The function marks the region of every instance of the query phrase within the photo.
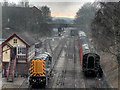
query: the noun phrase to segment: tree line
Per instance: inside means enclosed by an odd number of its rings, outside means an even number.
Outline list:
[[[88,28],[90,28],[90,24],[91,24],[93,18],[94,18],[96,10],[97,10],[96,5],[97,7],[97,3],[94,4],[90,3],[86,3],[77,11],[76,16],[74,22],[77,26],[80,26],[78,27],[81,31],[82,30],[86,32],[91,29]]]
[[[119,31],[120,27],[120,2],[100,2],[100,9],[97,11],[93,21],[92,20],[91,26],[92,34],[94,38],[94,40],[99,46],[99,48],[105,52],[108,52],[116,56],[117,58],[118,63],[120,66],[120,29]]]
[[[76,14],[75,24],[78,24],[81,31],[83,29],[85,31],[89,33],[91,33],[93,41],[95,42],[93,43],[97,45],[96,49],[98,49],[98,50],[110,53],[116,56],[118,63],[119,66],[120,64],[120,29],[119,31],[120,27],[120,2],[100,2],[96,4],[89,4],[91,3],[84,4],[82,8],[80,8],[78,12]]]
[[[34,6],[35,7],[24,7],[8,6],[3,6],[2,9],[3,29],[3,35],[4,33],[5,35],[8,28],[10,32],[23,32],[25,31],[29,33],[36,34],[39,36],[49,36],[51,35],[51,31],[52,27],[48,24],[52,21],[50,8],[46,6],[41,6],[43,7],[38,8]]]

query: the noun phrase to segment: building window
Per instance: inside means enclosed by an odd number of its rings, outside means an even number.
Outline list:
[[[18,58],[26,58],[25,54],[24,56],[18,56]]]
[[[14,39],[14,43],[17,43],[17,39]]]
[[[26,54],[26,48],[24,47],[18,47],[18,54]]]

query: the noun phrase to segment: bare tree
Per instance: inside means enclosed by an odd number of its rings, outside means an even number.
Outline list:
[[[4,0],[4,2],[3,6],[8,6],[8,1],[6,0]]]
[[[106,2],[108,3],[101,2],[101,7],[96,14],[94,19],[91,25],[92,33],[92,37],[93,35],[94,41],[98,44],[97,48],[103,50],[104,52],[108,52],[116,56],[117,58],[118,64],[120,67],[120,29],[119,31],[120,25],[120,14],[119,16],[120,12],[119,10],[120,8],[120,2]]]

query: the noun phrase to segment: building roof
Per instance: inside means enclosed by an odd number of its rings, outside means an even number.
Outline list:
[[[18,36],[29,44],[30,46],[35,44],[35,43],[38,41],[34,39],[31,35],[31,34],[23,32],[22,34],[18,34]]]
[[[8,46],[12,48],[13,46],[8,43],[6,43]]]
[[[1,44],[4,46],[4,44],[8,44],[6,43],[14,37],[17,37],[19,39],[29,47],[31,47],[29,46],[35,43],[35,40],[31,40],[30,36],[28,35],[20,34],[22,35],[13,34],[12,36],[8,37],[8,39]]]
[[[7,39],[1,38],[0,37],[0,41],[5,41]]]
[[[0,38],[0,45],[7,39]]]
[[[48,54],[40,54],[36,56],[31,59],[31,61],[34,59],[46,60],[46,59],[48,56]]]

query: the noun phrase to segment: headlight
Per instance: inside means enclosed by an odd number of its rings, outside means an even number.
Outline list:
[[[37,81],[33,79],[33,82],[35,82]]]

